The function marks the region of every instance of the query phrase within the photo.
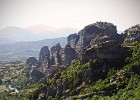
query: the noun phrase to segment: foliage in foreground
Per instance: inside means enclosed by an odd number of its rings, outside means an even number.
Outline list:
[[[52,95],[48,95],[48,99],[52,100],[68,98],[71,99],[76,99],[80,98],[81,99],[83,98],[91,100],[139,100],[140,98],[140,48],[140,43],[135,43],[135,47],[133,48],[131,56],[130,56],[126,58],[126,62],[121,69],[118,65],[116,66],[108,66],[107,65],[108,69],[100,70],[103,68],[105,61],[93,60],[93,69],[92,71],[89,67],[89,63],[82,65],[78,62],[68,67],[64,70],[60,70],[51,78],[47,81],[35,87],[32,91],[20,98],[22,100],[26,100],[30,98],[32,100],[36,100],[41,93],[37,92],[40,90],[45,90],[50,89],[53,93]],[[18,96],[16,97],[14,96],[4,97],[5,94],[0,94],[0,99],[3,100],[18,100]],[[62,82],[62,87],[61,94],[58,95],[58,84],[60,83],[60,79]],[[68,90],[67,95],[69,96],[65,96],[63,92],[63,91]],[[45,91],[44,94],[42,92],[42,95],[47,95]],[[84,96],[88,94],[92,94],[86,97]],[[27,92],[28,91],[24,91],[23,93]],[[125,74],[123,76],[122,72],[123,73]],[[110,80],[114,79],[114,81]]]

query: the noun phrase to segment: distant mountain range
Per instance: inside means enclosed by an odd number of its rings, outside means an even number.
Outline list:
[[[0,41],[6,42],[6,44],[9,40],[9,42],[16,41],[14,42],[27,41],[33,41],[45,39],[51,39],[61,37],[63,36],[64,37],[68,36],[69,34],[77,32],[77,29],[67,28],[55,28],[50,26],[38,24],[39,25],[35,25],[23,28],[13,26],[9,26],[1,30],[0,31]]]
[[[37,35],[39,35],[48,39],[53,38],[57,38],[62,36],[66,36],[65,37],[69,35],[70,33],[74,33],[78,32],[78,30],[73,28],[57,28],[46,25],[38,24],[36,25],[31,26],[24,28],[27,30]]]
[[[67,37],[62,37],[60,38],[50,39],[46,39],[37,41],[33,41],[21,42],[11,42],[10,40],[10,43],[0,43],[0,61],[10,61],[21,60],[25,60],[29,57],[34,56],[34,57],[38,57],[40,49],[44,46],[48,46],[51,47],[57,43],[60,43],[63,48],[65,46],[67,41],[66,38]]]
[[[66,44],[66,38],[69,34],[77,32],[77,29],[67,28],[56,28],[46,25],[36,24],[38,25],[35,25],[23,28],[13,26],[9,26],[1,30],[0,31],[0,61],[6,61],[23,60],[27,60],[25,59],[32,56],[37,57],[38,57],[40,49],[44,46],[48,46],[51,47],[57,43],[60,43],[63,48]]]
[[[0,36],[0,44],[12,43],[16,41],[6,38],[1,38]]]

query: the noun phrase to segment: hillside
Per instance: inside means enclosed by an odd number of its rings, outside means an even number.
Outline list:
[[[77,29],[69,28],[55,28],[50,26],[38,24],[39,25],[35,25],[23,28],[14,26],[9,26],[4,28],[0,30],[0,38],[4,38],[8,40],[12,40],[16,42],[27,41],[36,41],[46,39],[50,39],[59,38],[61,36],[65,37],[71,33],[77,32]]]
[[[41,46],[42,47],[46,45],[50,46],[51,47],[55,44],[59,42],[62,46],[63,48],[66,43],[66,37],[60,37],[62,38],[48,39],[36,41],[20,42],[16,42],[5,44],[0,44],[0,61],[4,61],[4,62],[6,61],[11,62],[9,61],[21,60],[19,61],[25,60],[29,57],[34,56],[34,57],[38,57]]]
[[[1,38],[0,36],[0,44],[4,44],[16,42],[14,40],[6,38]]]
[[[41,38],[37,35],[36,35],[33,33],[27,30],[26,30],[23,28],[12,26],[10,26],[5,28],[1,30],[0,31],[0,36],[1,38],[5,38],[13,40],[16,42],[23,41],[33,41],[37,39],[37,38]]]
[[[140,51],[140,44],[138,43],[133,49],[131,54],[126,60],[125,64],[117,64],[119,65],[114,64],[110,65],[106,65],[106,69],[102,69],[103,67],[107,63],[106,61],[94,59],[93,63],[92,61],[92,65],[90,68],[90,63],[82,64],[82,65],[77,62],[74,64],[68,67],[64,70],[60,70],[52,77],[43,84],[38,87],[38,89],[29,94],[30,96],[30,100],[34,100],[38,98],[41,98],[41,100],[48,98],[49,100],[56,99],[68,99],[75,100],[79,99],[106,100],[113,100],[115,99],[120,100],[125,99],[130,100],[132,99],[137,100],[140,96],[139,97],[140,90],[139,92],[140,86],[140,55],[139,57]]]
[[[140,91],[140,43],[139,39],[140,35],[139,25],[132,26],[122,34],[118,34],[116,27],[114,24],[107,22],[97,22],[86,26],[77,33],[71,34],[67,37],[67,43],[63,48],[59,42],[51,47],[47,45],[41,47],[38,57],[39,59],[34,58],[36,57],[30,57],[26,60],[26,64],[0,65],[4,67],[1,67],[2,73],[0,77],[7,80],[3,84],[7,86],[9,85],[15,88],[14,93],[16,93],[12,95],[13,91],[5,91],[0,94],[0,99],[5,99],[16,100],[20,99],[27,100],[76,100],[80,99],[91,100],[139,100],[140,96],[139,97]],[[5,94],[8,97],[4,97]],[[10,66],[16,66],[14,67],[9,67]],[[19,74],[17,75],[13,73]],[[8,88],[11,89],[11,87]]]
[[[140,62],[139,64],[140,56],[139,58],[140,50],[140,43],[137,41],[130,40],[129,43],[124,41],[127,37],[124,36],[117,33],[116,27],[112,23],[104,22],[97,22],[86,26],[76,34],[72,34],[68,36],[67,41],[68,42],[64,49],[61,49],[58,44],[49,51],[48,47],[44,47],[41,49],[39,57],[40,57],[39,61],[41,64],[42,72],[46,70],[48,75],[44,81],[44,83],[39,86],[36,90],[32,91],[29,95],[29,100],[42,99],[40,100],[47,99],[58,99],[56,100],[63,99],[91,99],[95,100],[99,99],[106,99],[110,100],[115,99],[124,99],[139,98],[139,90],[140,76],[139,70]],[[137,39],[139,36],[139,29],[137,32],[133,32]],[[35,73],[35,71],[41,69],[37,67],[33,69],[31,73]],[[40,78],[34,75],[33,77],[38,79]],[[125,33],[130,37],[129,32]],[[33,61],[30,61],[30,64],[33,64]]]

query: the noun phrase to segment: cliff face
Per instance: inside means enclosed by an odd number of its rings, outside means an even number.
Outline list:
[[[140,42],[140,24],[133,26],[130,28],[126,30],[125,29],[124,38],[125,36],[124,42],[132,43],[132,42],[136,41]]]
[[[111,23],[105,22],[97,22],[92,24],[91,24],[84,27],[83,29],[78,32],[78,34],[74,33],[75,34],[70,34],[67,38],[67,46],[66,44],[65,48],[61,48],[61,45],[59,43],[55,45],[49,50],[48,46],[44,46],[41,50],[39,56],[39,60],[42,64],[43,65],[47,67],[50,67],[50,65],[65,65],[70,64],[72,60],[77,59],[79,56],[80,58],[81,53],[84,52],[85,48],[91,48],[96,47],[96,46],[108,41],[112,41],[121,42],[122,36],[117,33],[117,31],[116,26]]]
[[[111,60],[123,58],[122,55],[127,49],[120,46],[120,45],[118,44],[123,42],[123,35],[118,34],[117,31],[116,26],[111,23],[105,22],[97,22],[86,26],[76,34],[72,34],[68,36],[68,43],[71,47],[75,49],[75,50],[78,54],[79,58],[81,58],[82,62],[87,62],[91,59],[106,59],[110,61]]]
[[[41,62],[42,66],[48,68],[50,68],[50,51],[48,47],[49,46],[45,46],[41,48],[39,55],[39,62]]]
[[[75,48],[77,43],[79,39],[79,35],[76,33],[72,34],[70,34],[67,38],[67,43],[73,48]]]
[[[51,47],[51,52],[46,46],[41,49],[39,56],[39,60],[42,64],[43,67],[43,65],[47,67],[45,68],[48,68],[52,65],[59,65],[57,66],[64,65],[70,65],[72,61],[73,60],[78,58],[78,54],[76,52],[70,45],[66,45],[65,48],[61,48],[61,46],[59,43],[55,45],[56,46]]]
[[[129,46],[124,46],[121,44],[124,40],[125,42],[129,41],[132,42],[139,39],[139,25],[125,31],[125,34],[118,35],[116,28],[113,24],[105,22],[98,22],[87,26],[76,34],[72,34],[68,36],[67,41],[67,45],[62,49],[59,43],[55,45],[49,50],[47,46],[42,48],[40,52],[39,59],[43,68],[44,62],[48,67],[44,67],[48,70],[54,69],[54,73],[50,75],[46,74],[46,76],[49,80],[45,81],[47,85],[38,89],[40,91],[35,94],[31,96],[41,99],[55,98],[60,99],[64,99],[70,96],[74,97],[78,99],[81,98],[81,99],[90,98],[90,96],[94,96],[97,94],[102,97],[107,96],[109,97],[114,95],[117,91],[121,90],[121,93],[124,88],[129,88],[125,85],[128,85],[129,87],[128,80],[131,76],[133,80],[134,73],[140,76],[139,59],[139,51],[140,43],[131,51]],[[39,73],[40,77],[45,77],[40,73],[36,72],[36,68],[32,68],[31,72],[31,76],[36,77]],[[73,65],[70,64],[76,59],[80,59],[80,63],[78,62],[73,63]],[[29,59],[28,64],[30,61],[34,64],[35,59]],[[133,82],[130,79],[131,86]],[[67,67],[67,65],[72,65]],[[81,95],[81,93],[84,94],[85,95]],[[136,80],[133,81],[137,82]],[[50,61],[50,63],[47,62]]]
[[[106,60],[108,62],[116,61],[117,62],[123,62],[125,58],[128,54],[129,50],[129,48],[121,46],[120,44],[115,41],[108,41],[101,43],[97,45],[94,47],[91,46],[84,49],[81,57],[83,58],[81,59],[82,63],[85,63],[92,59],[99,59]]]
[[[55,46],[51,47],[51,65],[61,65],[62,63],[60,55],[61,46],[60,43],[56,44]]]
[[[78,59],[78,55],[76,51],[69,45],[66,45],[64,49],[61,50],[62,64],[63,65],[70,65],[71,64],[73,60]]]
[[[115,41],[108,41],[110,42],[106,42],[102,43],[95,47],[89,47],[85,48],[83,53],[85,54],[84,57],[87,57],[84,61],[87,59],[88,64],[81,64],[78,62],[68,67],[67,67],[63,70],[59,69],[57,74],[56,72],[55,75],[45,82],[45,85],[40,86],[35,92],[31,92],[30,95],[30,99],[39,99],[43,100],[52,99],[82,99],[100,99],[104,98],[106,100],[111,100],[115,98],[119,100],[131,98],[139,98],[139,94],[140,80],[140,44],[136,45],[131,52],[131,55],[127,56],[127,62],[124,63],[126,64],[121,64],[119,60],[118,62],[117,59],[121,59],[124,55],[125,48],[121,46]],[[110,62],[106,61],[109,59],[115,59],[114,62]],[[65,48],[71,48],[68,44]],[[136,92],[136,95],[132,94]],[[94,58],[99,58],[97,59],[92,59]],[[122,94],[124,95],[122,98]],[[129,98],[128,94],[130,94]],[[92,58],[87,58],[90,57]]]
[[[37,61],[38,60],[34,57],[30,57],[26,60],[26,64],[30,66],[35,65],[36,65]]]
[[[39,59],[38,64],[42,64],[40,65],[35,64],[37,65],[35,66],[40,66],[45,73],[46,68],[47,69],[51,69],[52,66],[56,66],[55,67],[71,65],[72,62],[78,59],[80,59],[82,63],[86,63],[90,60],[96,59],[100,59],[105,60],[109,62],[116,60],[116,62],[122,62],[125,57],[127,54],[128,48],[120,45],[124,40],[133,42],[131,41],[139,40],[140,34],[140,25],[133,26],[133,27],[125,31],[125,34],[118,34],[117,31],[116,26],[111,23],[105,22],[97,22],[86,26],[76,34],[77,33],[71,34],[67,37],[67,46],[66,44],[65,48],[61,48],[61,47],[60,43],[57,44],[50,48],[47,46],[42,47],[39,54]],[[33,63],[37,62],[35,59],[28,59],[28,64],[32,64],[36,65]]]
[[[115,27],[112,23],[102,22],[96,22],[96,23],[89,25],[85,26],[83,29],[78,32],[78,36],[77,34],[72,34],[68,36],[68,42],[71,46],[71,47],[76,49],[77,52],[79,52],[85,48],[86,46],[91,45],[95,45],[106,41],[113,40],[120,42],[121,42],[121,35],[118,34],[116,29],[116,25]]]

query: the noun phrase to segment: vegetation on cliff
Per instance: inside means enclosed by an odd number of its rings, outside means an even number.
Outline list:
[[[32,100],[34,100],[38,98],[41,98],[41,100],[46,99],[58,99],[69,98],[74,99],[83,98],[87,98],[95,100],[100,99],[98,100],[102,100],[131,99],[136,99],[140,98],[139,93],[140,95],[140,90],[139,92],[140,86],[140,43],[135,44],[134,42],[135,46],[131,51],[131,55],[127,57],[124,65],[120,68],[118,63],[117,67],[116,65],[110,64],[113,66],[110,66],[106,65],[105,69],[101,66],[105,66],[106,62],[102,60],[100,60],[100,61],[96,59],[92,60],[92,66],[90,66],[90,62],[82,65],[78,62],[68,67],[64,70],[62,70],[58,71],[55,75],[43,84],[42,85],[38,87],[38,89],[30,93],[28,97]]]
[[[20,66],[16,67],[15,64],[11,67],[7,67],[1,70],[2,73],[0,77],[3,81],[3,79],[9,80],[3,83],[9,90],[4,91],[0,95],[0,99],[11,100],[43,100],[55,100],[68,99],[72,100],[79,99],[107,100],[130,99],[136,99],[140,98],[139,93],[140,95],[140,45],[139,41],[139,33],[133,31],[129,32],[129,31],[124,34],[125,36],[118,34],[116,28],[112,23],[102,22],[99,22],[89,25],[88,25],[77,34],[73,34],[68,37],[68,42],[65,48],[61,48],[61,46],[59,43],[54,45],[50,50],[48,46],[44,46],[41,50],[39,56],[39,61],[35,57],[31,57],[27,59],[26,64],[28,66]],[[129,40],[135,40],[133,41],[127,41],[129,42],[124,41],[128,34]],[[134,34],[131,37],[128,33]],[[14,88],[14,92],[10,91]]]

